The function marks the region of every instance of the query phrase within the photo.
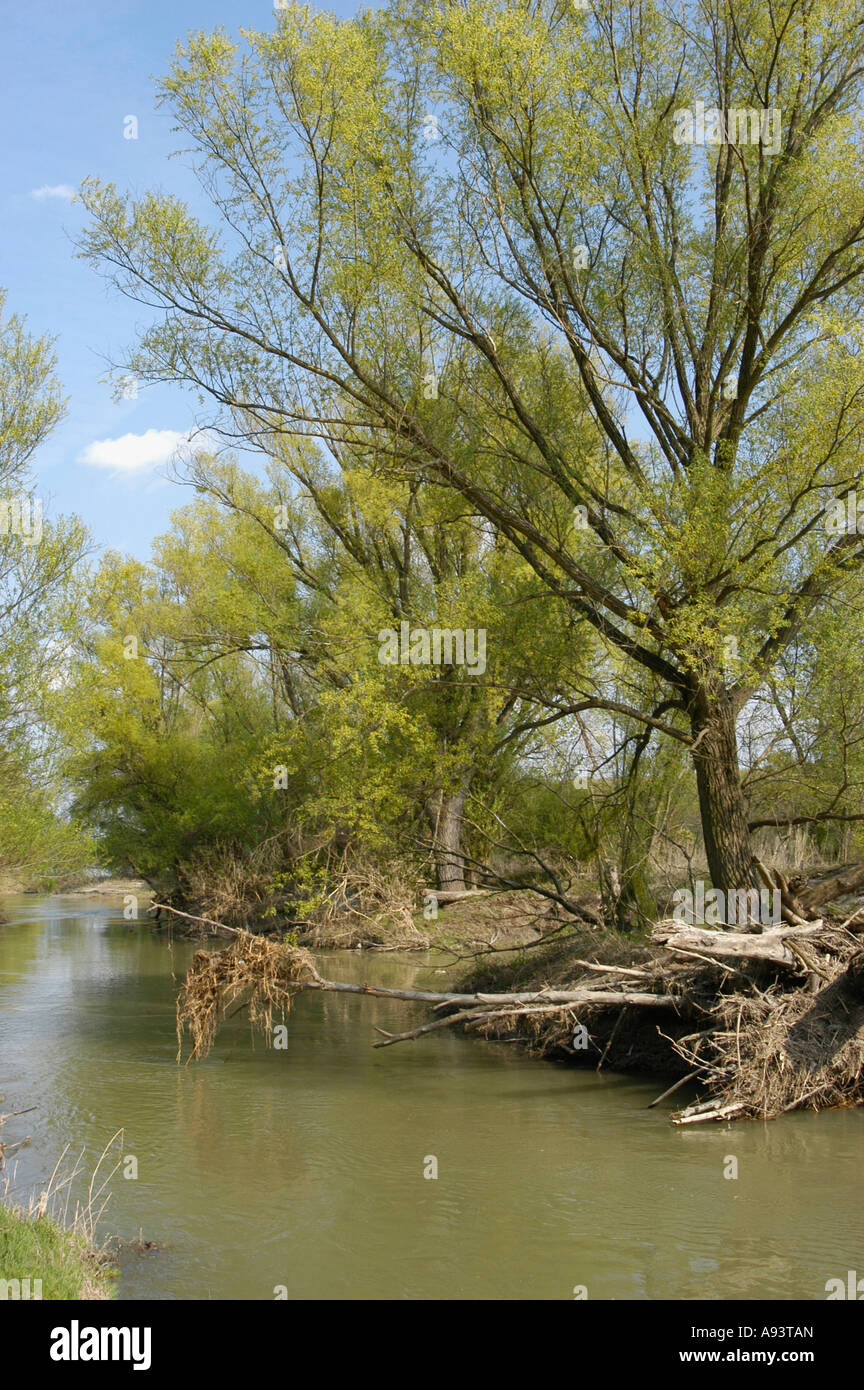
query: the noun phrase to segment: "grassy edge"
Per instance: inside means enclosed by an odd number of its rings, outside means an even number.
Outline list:
[[[50,1215],[33,1213],[17,1207],[0,1203],[0,1281],[30,1280],[30,1298],[34,1296],[34,1280],[41,1280],[41,1299],[46,1300],[69,1301],[111,1299],[114,1295],[114,1274],[102,1253],[90,1244],[83,1233],[63,1226]],[[16,1297],[7,1287],[5,1297]],[[0,1301],[4,1292],[0,1283]]]

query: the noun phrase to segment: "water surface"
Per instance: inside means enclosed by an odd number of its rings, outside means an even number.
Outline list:
[[[102,1233],[159,1242],[158,1253],[123,1255],[117,1294],[124,1299],[271,1299],[284,1288],[289,1299],[570,1299],[581,1284],[594,1299],[825,1299],[825,1281],[864,1267],[861,1165],[863,1111],[791,1115],[778,1122],[674,1129],[666,1116],[680,1098],[646,1109],[665,1084],[538,1063],[516,1046],[439,1033],[415,1042],[373,1051],[374,1026],[400,1032],[427,1018],[423,1005],[364,997],[308,993],[295,1000],[285,1050],[267,1049],[240,1016],[227,1025],[208,1061],[177,1066],[174,1009],[176,986],[196,947],[90,900],[22,897],[3,902],[10,923],[0,928],[0,1089],[3,1112],[39,1105],[35,1113],[6,1122],[4,1140],[33,1135],[17,1159],[13,1180],[19,1198],[46,1179],[66,1143],[91,1166],[115,1131],[124,1130],[122,1153],[137,1158],[138,1179],[115,1177]],[[425,957],[342,952],[322,955],[318,964],[330,977],[402,987],[447,987]],[[724,1179],[730,1155],[738,1159],[738,1180]],[[437,1160],[438,1179],[423,1178],[431,1157]]]

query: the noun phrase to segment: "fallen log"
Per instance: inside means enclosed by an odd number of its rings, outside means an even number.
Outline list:
[[[448,1005],[492,1005],[501,1004],[524,1005],[538,1003],[562,1005],[595,1003],[599,1005],[636,1004],[645,1007],[668,1007],[681,1001],[674,996],[633,991],[594,989],[588,986],[570,991],[548,990],[489,994],[404,990],[329,980],[320,977],[315,981],[304,982],[304,988],[432,1003],[440,1007]]]
[[[783,874],[776,868],[771,873],[758,857],[754,856],[753,863],[758,875],[767,889],[772,890],[779,889],[781,917],[788,924],[794,926],[805,926],[809,920],[806,909],[792,893]]]
[[[717,1106],[713,1101],[702,1105],[689,1107],[671,1117],[674,1124],[681,1125],[729,1119],[744,1111],[746,1107],[740,1103],[735,1103],[723,1106]]]
[[[604,982],[582,983],[572,989],[539,989],[491,993],[403,989],[326,979],[319,973],[308,951],[237,930],[234,942],[216,952],[197,951],[187,973],[178,1001],[178,1049],[185,1029],[191,1034],[194,1058],[206,1057],[229,1006],[248,1007],[251,1022],[271,1034],[274,1012],[289,1011],[293,995],[304,990],[335,992],[433,1004],[437,1010],[452,1008],[471,1011],[471,1021],[479,1021],[482,1017],[538,1008],[550,1012],[576,1008],[593,1009],[637,1007],[680,1011],[688,1006],[682,996],[631,988],[628,981],[613,989]],[[387,1043],[414,1037],[460,1021],[458,1012],[391,1039]]]
[[[842,896],[852,893],[864,886],[864,860],[851,865],[846,865],[809,884],[799,891],[798,900],[805,910],[809,911]]]
[[[636,1059],[641,1070],[669,1071],[672,1059],[690,1081],[698,1080],[710,1098],[671,1117],[677,1125],[779,1115],[802,1107],[821,1108],[864,1100],[864,955],[855,936],[834,926],[783,926],[758,934],[706,928],[668,921],[657,925],[651,939],[660,949],[638,969],[571,958],[572,974],[555,988],[536,976],[532,987],[489,994],[481,989],[441,990],[404,989],[323,978],[308,951],[234,928],[230,945],[195,954],[178,999],[178,1055],[185,1032],[192,1038],[191,1060],[206,1056],[224,1019],[240,1008],[248,1008],[250,1021],[272,1039],[275,1014],[286,1015],[298,991],[317,990],[418,1002],[432,1007],[432,1016],[398,1033],[378,1028],[377,1048],[419,1038],[444,1028],[461,1027],[494,1038],[522,1033],[537,1055],[574,1058],[572,1025],[587,1023],[601,1066],[620,1032],[614,1066],[627,1071]],[[754,963],[764,968],[758,976],[747,970]],[[656,1103],[675,1093],[677,1082]]]
[[[536,1005],[495,1010],[490,1010],[486,1007],[461,1011],[399,1034],[394,1034],[376,1027],[376,1031],[382,1034],[386,1041],[373,1043],[374,1048],[385,1047],[401,1041],[411,1040],[443,1027],[508,1017],[519,1017],[556,1012],[571,1006],[557,1004],[540,1006]]]
[[[633,977],[647,978],[651,973],[646,970],[598,963],[578,958],[573,958],[571,965],[602,973],[615,973]]]
[[[466,899],[490,897],[502,890],[490,889],[438,889],[429,887],[421,890],[424,899],[434,898],[439,905],[451,905]]]
[[[386,1040],[372,1044],[377,1048],[415,1039],[440,1028],[536,1014],[561,1012],[568,1009],[600,1007],[630,1007],[680,1009],[683,1002],[680,996],[633,991],[584,988],[572,991],[548,991],[529,993],[459,995],[453,994],[421,994],[417,992],[403,992],[348,985],[333,981],[322,981],[316,988],[404,997],[423,998],[427,1003],[437,998],[437,1008],[468,1003],[475,1005],[400,1034],[391,1034],[376,1027]],[[489,1007],[502,1004],[508,1007]]]
[[[798,969],[801,962],[788,943],[819,936],[824,930],[821,922],[806,927],[782,929],[759,934],[741,933],[703,928],[676,923],[660,923],[651,934],[651,940],[672,949],[678,948],[720,960],[735,959],[761,962]]]

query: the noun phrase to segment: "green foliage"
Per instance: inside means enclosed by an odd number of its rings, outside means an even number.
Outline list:
[[[61,676],[65,646],[74,631],[77,591],[76,568],[86,548],[87,536],[77,519],[53,522],[42,516],[42,500],[33,496],[32,463],[37,450],[64,413],[64,404],[54,372],[55,362],[49,339],[31,337],[19,316],[4,316],[5,295],[0,294],[0,870],[38,884],[53,875],[78,874],[92,861],[93,843],[62,815],[62,795],[47,721],[46,701]]]
[[[144,566],[108,554],[93,577],[79,653],[71,663],[68,682],[54,700],[54,715],[68,746],[66,773],[75,791],[74,811],[96,831],[105,857],[150,878],[185,859],[199,845],[221,840],[253,844],[271,828],[274,799],[263,796],[250,773],[258,741],[268,728],[268,698],[241,652],[229,651],[219,663],[211,660],[194,632],[186,636],[182,589],[160,585]]]
[[[201,496],[174,516],[174,529],[156,543],[150,567],[109,554],[89,583],[78,653],[54,713],[72,754],[66,769],[76,790],[75,813],[96,830],[108,859],[149,875],[171,872],[202,845],[223,842],[251,848],[269,834],[296,831],[321,843],[335,835],[381,855],[400,845],[417,851],[424,806],[437,791],[466,785],[491,791],[530,732],[528,686],[552,676],[572,638],[565,609],[538,631],[533,611],[537,582],[517,556],[493,545],[447,497],[383,479],[357,463],[336,473],[305,449],[289,461],[273,459],[266,484],[228,462],[198,457],[195,477]],[[414,627],[485,630],[488,661],[468,667],[381,663],[382,635],[404,620]],[[300,893],[324,892],[314,864],[297,870]],[[525,706],[513,692],[525,683]]]
[[[41,1299],[74,1302],[87,1298],[113,1296],[112,1272],[108,1271],[89,1248],[83,1234],[64,1228],[49,1216],[32,1216],[8,1205],[0,1204],[0,1279],[30,1279],[31,1298],[34,1280],[41,1280]]]
[[[56,813],[46,798],[43,790],[29,786],[23,777],[13,781],[7,774],[0,791],[0,873],[23,880],[26,886],[47,888],[57,881],[76,879],[98,861],[98,849],[93,837],[79,825]]]
[[[785,665],[837,647],[827,617],[840,602],[860,621],[864,548],[860,533],[830,537],[825,523],[834,499],[864,485],[863,218],[858,110],[864,89],[860,19],[854,0],[817,0],[783,18],[743,0],[682,15],[677,3],[618,0],[602,15],[547,1],[528,8],[497,0],[442,7],[399,1],[343,21],[300,4],[280,9],[275,32],[192,34],[179,47],[159,94],[189,146],[213,216],[205,220],[180,199],[88,182],[81,195],[92,216],[81,250],[123,291],[157,307],[125,365],[144,379],[186,383],[207,407],[212,426],[262,452],[270,469],[267,486],[216,460],[198,459],[192,475],[205,494],[252,527],[282,595],[269,612],[257,555],[196,581],[226,645],[248,654],[258,632],[280,677],[272,726],[251,755],[250,776],[263,789],[274,764],[285,767],[292,816],[309,829],[338,828],[377,845],[444,796],[471,789],[488,832],[499,789],[520,758],[542,758],[542,722],[584,717],[582,742],[607,725],[645,776],[659,767],[649,746],[633,755],[634,727],[691,751],[707,850],[718,883],[743,881],[752,869],[736,732],[747,734],[753,795],[763,765],[785,777],[790,754],[751,723]],[[482,680],[421,668],[376,666],[374,633],[400,623],[487,628],[491,661]],[[845,710],[816,676],[806,678],[819,728],[818,768],[807,766],[808,806],[859,787]],[[678,110],[712,98],[722,108],[779,112],[779,138],[685,144],[673,136]],[[644,859],[634,778],[619,764],[628,872]],[[156,563],[180,571],[182,545],[170,541]],[[204,551],[209,516],[182,523]],[[276,501],[288,516],[284,529],[267,518]],[[430,105],[440,139],[427,139]]]

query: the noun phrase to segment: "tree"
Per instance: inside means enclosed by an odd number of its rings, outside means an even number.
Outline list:
[[[751,806],[750,830],[771,830],[788,833],[801,827],[825,849],[842,854],[853,843],[861,848],[864,819],[864,675],[860,658],[864,636],[857,576],[853,576],[849,585],[839,588],[810,624],[806,634],[786,648],[756,706],[749,730],[748,770],[745,781]]]
[[[322,834],[376,855],[417,854],[427,839],[439,889],[464,888],[463,804],[468,793],[490,794],[524,748],[537,739],[533,691],[562,667],[561,649],[574,646],[566,606],[560,603],[537,634],[533,601],[542,596],[536,577],[518,556],[473,524],[458,496],[375,475],[355,460],[336,469],[307,446],[270,463],[266,482],[241,469],[234,459],[197,454],[189,474],[201,496],[173,516],[172,530],[156,542],[150,567],[108,556],[91,583],[79,660],[65,700],[64,730],[81,750],[71,766],[79,813],[100,829],[111,854],[144,870],[142,839],[148,842],[147,872],[169,871],[197,845],[223,834],[250,848],[255,836],[295,829],[320,842]],[[463,634],[472,613],[481,629],[465,636],[465,665],[400,660],[438,633]],[[257,805],[258,815],[243,816],[244,795]]]
[[[30,335],[23,318],[4,314],[5,296],[0,292],[0,822],[0,868],[38,879],[49,873],[79,870],[91,860],[94,847],[59,815],[59,795],[54,792],[57,761],[45,708],[52,684],[61,679],[66,648],[75,630],[78,592],[78,565],[87,547],[87,534],[76,519],[53,522],[43,516],[42,499],[34,495],[32,469],[35,453],[63,416],[64,406],[50,340]]]
[[[543,594],[535,576],[492,526],[479,527],[457,495],[414,479],[392,479],[371,460],[338,446],[330,463],[317,448],[289,444],[269,463],[269,489],[228,462],[197,454],[188,473],[195,484],[229,512],[254,522],[274,570],[286,566],[303,601],[302,613],[280,623],[278,601],[259,620],[274,650],[294,717],[313,725],[327,706],[331,738],[313,735],[327,759],[326,796],[332,817],[351,823],[354,809],[365,804],[364,833],[371,838],[386,825],[392,830],[395,806],[403,820],[413,801],[423,807],[439,889],[464,888],[463,811],[469,790],[492,786],[534,736],[537,692],[589,653],[574,638],[564,603],[544,604],[544,627],[538,632],[533,609]],[[343,750],[341,777],[332,766],[330,744]],[[455,644],[441,636],[441,660],[432,649],[436,634],[458,634]],[[294,700],[300,671],[310,699]],[[391,745],[380,732],[388,723],[399,747]],[[380,790],[374,808],[370,794],[373,784]],[[461,641],[466,661],[458,662]]]
[[[282,828],[282,809],[275,794],[261,789],[254,774],[261,745],[272,733],[270,694],[254,663],[254,644],[247,639],[236,593],[229,602],[234,628],[215,657],[211,647],[213,618],[218,614],[228,628],[225,583],[218,578],[208,587],[205,576],[196,570],[196,610],[213,605],[207,630],[201,631],[185,607],[190,565],[172,574],[169,566],[151,568],[109,552],[90,579],[77,639],[68,664],[67,678],[53,700],[53,714],[66,751],[64,770],[72,791],[75,816],[97,833],[104,858],[153,880],[171,879],[197,849],[221,843],[247,850]]]
[[[755,881],[737,738],[738,717],[837,588],[859,574],[862,535],[825,529],[833,504],[860,486],[864,401],[861,344],[864,200],[858,169],[864,23],[852,0],[787,0],[780,11],[731,0],[721,7],[601,0],[585,12],[545,0],[437,6],[399,3],[345,22],[298,5],[280,9],[276,33],[245,33],[242,50],[221,31],[188,39],[160,91],[198,155],[198,175],[219,219],[211,229],[178,200],[151,195],[136,201],[92,182],[83,193],[93,219],[83,249],[122,289],[161,311],[128,363],[142,377],[186,381],[216,408],[211,421],[226,433],[275,448],[284,436],[303,432],[381,456],[395,475],[428,479],[456,492],[507,539],[545,585],[593,629],[608,651],[588,703],[636,719],[687,746],[694,765],[710,878],[723,891]],[[628,673],[647,699],[630,707],[609,696],[609,674]]]

